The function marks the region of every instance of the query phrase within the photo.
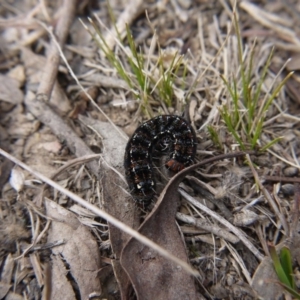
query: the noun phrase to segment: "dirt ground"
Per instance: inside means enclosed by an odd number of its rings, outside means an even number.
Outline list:
[[[237,1],[177,0],[145,1],[137,0],[83,1],[67,0],[50,1],[24,0],[0,0],[0,191],[0,299],[282,299],[294,299],[280,284],[270,257],[270,249],[275,246],[279,252],[285,245],[291,252],[296,290],[300,288],[300,228],[299,224],[300,190],[298,143],[300,114],[300,2],[296,0]],[[149,191],[143,186],[147,178],[136,175],[138,166],[150,168],[147,177],[156,182],[155,193],[149,206],[133,199],[126,180],[124,165],[124,154],[128,140],[142,123],[161,115],[181,116],[195,134],[196,154],[192,164],[176,175],[165,167],[172,147],[169,138],[153,142],[164,128],[168,136],[170,129],[166,124],[159,128],[158,119],[151,125],[154,132],[142,130],[138,137],[147,145],[149,139],[156,147],[144,146],[145,155],[153,156],[153,174],[150,158],[141,166],[128,163],[134,175],[133,189],[144,194]],[[260,115],[264,102],[289,73],[290,77],[263,115],[262,132],[253,148],[246,135],[243,121],[236,127],[245,147],[241,147],[228,128],[222,116],[222,109],[227,106],[231,115],[232,100],[226,84],[236,81],[239,98],[238,111],[242,120],[248,114],[243,99],[239,45],[234,20],[234,10],[239,26],[243,52],[242,57],[248,67],[252,62],[252,71],[249,77],[249,90],[257,88],[273,47],[274,52],[261,87],[253,120],[248,120],[256,128],[255,118]],[[185,135],[174,127],[175,149]],[[265,151],[258,152],[276,137],[277,142]],[[134,147],[127,150],[133,158]],[[158,153],[167,144],[167,152]]]

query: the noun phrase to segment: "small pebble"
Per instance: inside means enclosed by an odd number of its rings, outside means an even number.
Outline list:
[[[293,196],[294,194],[294,185],[289,183],[282,185],[281,188],[281,192],[286,196]]]
[[[298,168],[290,166],[291,167],[288,167],[283,170],[283,174],[288,177],[297,176],[299,172]]]

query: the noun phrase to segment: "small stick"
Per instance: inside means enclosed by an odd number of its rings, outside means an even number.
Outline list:
[[[37,94],[43,94],[47,95],[48,99],[50,99],[54,84],[56,80],[58,68],[60,60],[60,55],[58,50],[55,44],[52,39],[49,50],[47,54],[47,60],[41,80],[41,82],[38,88]],[[73,20],[75,14],[76,0],[64,0],[60,12],[60,17],[55,28],[55,33],[58,42],[61,47],[63,47],[71,24]]]

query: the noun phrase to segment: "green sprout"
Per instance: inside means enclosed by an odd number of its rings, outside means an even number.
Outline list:
[[[300,295],[296,289],[295,281],[293,273],[292,264],[292,260],[290,250],[285,246],[281,249],[279,257],[277,253],[275,246],[271,245],[269,246],[271,258],[273,262],[274,268],[279,280],[279,284],[284,288],[292,295],[297,299],[300,299]]]

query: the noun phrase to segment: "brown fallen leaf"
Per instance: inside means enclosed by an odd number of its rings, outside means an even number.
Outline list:
[[[68,270],[73,280],[73,284],[77,287],[80,294],[81,299],[88,299],[90,294],[93,292],[101,293],[100,282],[97,275],[100,268],[100,253],[95,239],[86,226],[84,226],[77,220],[76,215],[65,209],[56,203],[50,200],[46,200],[45,203],[48,218],[53,219],[48,237],[48,242],[51,243],[63,239],[65,244],[53,248],[52,250],[54,263],[52,267],[52,275],[63,276],[64,271],[62,273],[56,269],[61,267],[61,261]],[[62,280],[52,280],[52,285],[51,287],[52,299],[75,299],[71,292],[66,294],[68,288],[61,284]],[[60,295],[58,298],[52,295]]]
[[[103,159],[102,168],[104,169],[102,178],[103,190],[103,206],[104,210],[124,223],[135,229],[137,229],[139,225],[139,215],[131,198],[128,192],[126,192],[127,185],[124,179],[124,169],[123,167],[124,151],[126,144],[126,139],[119,135],[110,123],[97,121],[86,117],[80,116],[79,119],[91,127],[101,135],[103,146]],[[122,299],[128,299],[131,289],[131,284],[127,275],[119,263],[121,252],[130,237],[125,233],[119,229],[109,224],[109,235],[112,249],[116,259],[112,261],[115,276],[119,285],[119,287]]]
[[[71,282],[69,281],[67,277],[68,271],[63,261],[63,258],[59,255],[52,255],[51,259],[52,261],[52,266],[51,287],[51,299],[69,299],[71,300],[76,298],[72,286]]]
[[[198,299],[194,283],[194,279],[181,268],[177,266],[172,262],[160,256],[157,252],[142,244],[135,239],[131,238],[123,250],[121,257],[121,264],[128,274],[136,292],[138,299]],[[160,196],[154,208],[141,226],[138,231],[173,254],[180,259],[184,261],[188,261],[185,245],[183,241],[175,221],[175,217],[179,201],[178,186],[179,182],[183,179],[184,175],[174,177],[168,184]]]
[[[23,94],[19,88],[19,83],[16,79],[3,75],[0,74],[0,100],[10,103],[14,105],[19,104],[22,102],[23,98]]]
[[[3,299],[8,293],[11,287],[11,284],[7,284],[7,283],[0,282],[0,299]]]
[[[256,270],[252,278],[252,288],[256,291],[258,296],[262,299],[267,300],[281,299],[284,289],[277,283],[279,280],[276,274],[270,257],[265,257]]]

